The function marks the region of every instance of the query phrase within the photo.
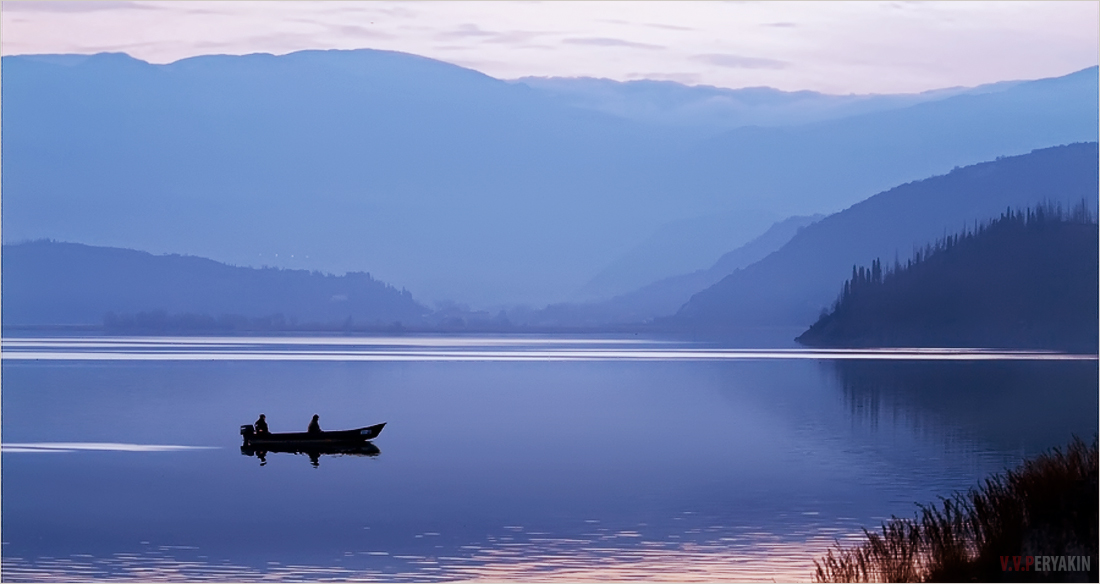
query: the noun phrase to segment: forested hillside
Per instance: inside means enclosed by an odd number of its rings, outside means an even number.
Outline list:
[[[1085,199],[1095,213],[1098,172],[1097,143],[1082,143],[1037,150],[1025,155],[1008,157],[957,169],[947,174],[907,183],[878,194],[802,229],[786,245],[762,260],[732,274],[695,296],[672,318],[661,324],[676,329],[727,331],[741,327],[791,325],[807,327],[834,301],[838,286],[849,276],[852,264],[865,265],[880,257],[891,263],[896,258],[904,259],[930,242],[968,226],[997,217],[1007,208],[1027,208],[1047,201],[1068,208]]]
[[[803,344],[817,346],[915,346],[1040,348],[1097,351],[1098,289],[1097,226],[1084,203],[1068,215],[1053,206],[1004,213],[1000,218],[972,230],[943,238],[902,264],[884,267],[878,259],[868,268],[855,266],[831,312],[823,316],[797,340]]]

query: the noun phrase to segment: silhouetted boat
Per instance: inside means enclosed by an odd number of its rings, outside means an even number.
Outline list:
[[[363,445],[374,439],[380,434],[386,423],[351,430],[335,431],[324,431],[317,433],[300,432],[256,434],[253,425],[242,425],[240,431],[244,441],[242,449],[273,452],[337,452],[354,451],[355,447]]]

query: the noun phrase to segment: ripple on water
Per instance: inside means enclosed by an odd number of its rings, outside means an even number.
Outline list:
[[[21,582],[71,581],[76,582],[111,581],[368,581],[513,581],[536,582],[587,581],[751,581],[770,580],[807,581],[813,576],[813,561],[838,540],[847,541],[837,529],[820,530],[803,541],[788,541],[771,534],[757,533],[728,534],[708,541],[655,541],[643,539],[637,531],[623,530],[618,533],[629,546],[571,538],[535,537],[526,540],[459,547],[438,555],[398,555],[379,550],[355,552],[349,555],[382,560],[399,560],[396,566],[356,568],[270,562],[261,567],[182,557],[189,549],[161,546],[144,553],[120,553],[98,558],[83,553],[61,558],[45,557],[35,558],[3,557],[4,581]]]

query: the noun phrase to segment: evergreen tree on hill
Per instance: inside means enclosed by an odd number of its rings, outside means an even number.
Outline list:
[[[1018,211],[1009,209],[997,219],[966,232],[947,236],[919,251],[904,264],[885,269],[877,258],[869,268],[853,266],[852,276],[843,285],[834,307],[796,340],[809,346],[918,346],[1036,348],[1084,351],[1097,351],[1098,285],[1097,225],[1083,203],[1068,214],[1052,204]]]

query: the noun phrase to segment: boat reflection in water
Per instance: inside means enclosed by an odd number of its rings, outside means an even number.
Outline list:
[[[253,425],[242,425],[240,431],[244,441],[241,447],[241,455],[256,456],[260,461],[261,466],[267,465],[266,454],[273,453],[307,454],[313,467],[319,467],[320,455],[344,455],[373,457],[379,455],[381,451],[370,442],[379,435],[386,424],[382,423],[372,426],[345,431],[288,433],[256,433]]]
[[[309,457],[312,466],[319,467],[320,455],[337,455],[375,457],[381,453],[380,448],[369,442],[363,444],[322,448],[309,447],[303,448],[275,447],[267,446],[259,448],[247,446],[240,446],[242,455],[257,457],[260,461],[260,465],[264,466],[267,462],[266,457],[268,453],[281,453],[304,454]]]

